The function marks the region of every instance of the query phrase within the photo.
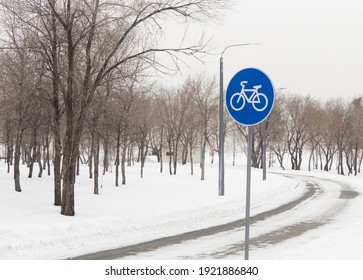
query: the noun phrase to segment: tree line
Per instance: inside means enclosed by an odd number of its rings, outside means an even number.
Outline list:
[[[333,170],[342,175],[358,175],[361,171],[363,156],[363,101],[361,96],[351,100],[337,99],[331,98],[324,102],[299,94],[277,92],[274,107],[268,118],[260,124],[254,127],[252,154],[252,165],[257,168],[262,166],[262,153],[264,144],[269,154],[268,165],[272,166],[276,160],[281,168],[285,169],[286,158],[290,163],[291,169],[299,171],[302,167],[303,158],[307,159],[307,167],[309,171],[313,169],[329,171]],[[234,123],[231,129],[233,138],[241,136],[245,144],[247,137],[246,129]],[[263,141],[266,132],[265,143]]]

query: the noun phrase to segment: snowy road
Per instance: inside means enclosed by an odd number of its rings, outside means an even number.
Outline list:
[[[293,179],[306,186],[306,191],[300,198],[273,209],[256,214],[251,217],[250,242],[251,252],[259,252],[268,246],[280,244],[287,240],[294,238],[299,238],[306,233],[330,223],[334,223],[334,219],[347,204],[359,194],[352,190],[348,184],[340,183],[331,180],[299,175],[283,175]],[[157,239],[125,247],[80,256],[74,259],[193,259],[228,259],[243,258],[244,219],[236,221],[203,229],[193,231],[177,235]]]

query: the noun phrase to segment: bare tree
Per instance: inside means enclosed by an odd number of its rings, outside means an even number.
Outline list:
[[[358,97],[360,98],[356,98],[352,101],[351,106],[353,106],[353,110],[351,110],[352,117],[353,137],[352,141],[353,161],[353,165],[354,175],[357,176],[359,172],[362,161],[363,139],[363,106],[362,97]],[[360,161],[359,159],[360,156]]]
[[[332,101],[331,108],[334,113],[331,117],[331,120],[334,125],[334,142],[336,143],[338,156],[338,165],[337,163],[338,174],[345,175],[344,168],[344,151],[348,144],[351,137],[351,120],[347,108],[347,104],[341,100],[337,99]]]
[[[287,134],[287,145],[290,156],[291,163],[294,170],[300,170],[301,168],[303,150],[305,145],[311,138],[311,127],[314,121],[313,117],[315,109],[314,107],[315,101],[309,97],[297,96],[290,96],[286,101],[284,110],[285,112],[285,123]]]
[[[120,166],[121,164],[122,185],[126,185],[126,179],[125,164],[127,156],[127,151],[131,143],[134,132],[133,126],[137,117],[136,113],[137,103],[140,97],[140,93],[137,89],[137,80],[135,74],[139,71],[137,65],[134,73],[128,76],[124,73],[111,81],[110,80],[109,87],[110,95],[105,106],[107,122],[109,126],[110,135],[115,145],[115,186],[119,186],[119,176]]]
[[[362,126],[363,120],[362,115],[363,117],[362,110],[362,98],[355,98],[346,108],[347,111],[346,116],[347,121],[346,126],[344,130],[349,137],[346,138],[347,142],[344,150],[346,165],[348,169],[348,175],[352,174],[354,173],[355,177],[358,173],[359,167],[359,156],[361,152],[362,142]]]
[[[16,18],[8,16],[5,23],[7,27],[7,33],[9,40],[9,50],[5,50],[2,55],[2,68],[4,88],[7,91],[4,93],[5,101],[8,105],[8,109],[13,112],[13,118],[16,129],[15,135],[14,172],[15,190],[21,193],[20,178],[20,161],[22,141],[24,133],[31,121],[32,116],[31,109],[35,107],[35,101],[38,84],[40,80],[39,61],[32,51],[27,48],[29,41],[29,34],[20,21]]]
[[[270,114],[268,118],[268,128],[269,144],[270,148],[276,156],[280,166],[283,169],[285,169],[284,164],[284,158],[288,151],[287,143],[286,139],[287,133],[285,129],[284,111],[286,99],[285,95],[280,93],[281,94],[276,94],[275,102],[274,103],[274,107]]]
[[[322,153],[323,153],[325,160],[324,167],[322,168],[326,171],[329,171],[332,162],[337,151],[336,139],[334,137],[336,133],[335,114],[335,109],[336,105],[334,101],[330,100],[330,101],[326,102],[322,110],[322,114],[317,119],[320,125],[319,132],[315,140],[318,144]]]
[[[66,141],[64,146],[63,167],[64,171],[63,178],[62,214],[70,216],[74,215],[74,194],[75,168],[78,148],[83,127],[85,112],[92,101],[100,84],[108,74],[133,59],[142,59],[156,65],[152,54],[159,52],[166,52],[172,55],[174,51],[194,55],[203,45],[197,45],[190,47],[169,49],[156,47],[148,40],[152,38],[141,31],[144,26],[155,31],[163,26],[162,17],[179,16],[187,18],[196,18],[210,16],[211,1],[160,1],[156,2],[140,1],[135,1],[129,6],[127,2],[122,5],[115,3],[96,1],[75,1],[67,0],[64,6],[55,4],[54,1],[48,0],[49,5],[63,29],[66,40],[66,88],[63,95],[65,107],[66,127]],[[77,84],[74,79],[79,66],[83,66],[83,72]],[[99,32],[107,26],[112,30],[108,36],[101,37]],[[79,58],[80,52],[84,53],[81,64]],[[123,16],[115,19],[117,13]],[[103,40],[96,43],[96,39]]]
[[[192,93],[192,97],[198,108],[197,113],[199,124],[198,126],[201,130],[200,136],[201,138],[201,160],[200,158],[201,166],[201,180],[205,180],[205,158],[206,148],[207,142],[211,148],[212,145],[210,139],[213,134],[216,133],[217,126],[218,102],[218,97],[217,92],[216,83],[215,79],[208,78],[204,75],[200,75],[194,78],[189,78],[188,84]]]

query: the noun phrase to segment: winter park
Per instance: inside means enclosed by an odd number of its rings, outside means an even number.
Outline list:
[[[0,70],[0,260],[243,260],[363,260],[363,88],[361,82],[363,71],[362,7],[358,0],[346,0],[343,7],[338,1],[306,1],[298,4],[291,1],[149,0],[125,1],[91,0],[0,0],[1,14]]]

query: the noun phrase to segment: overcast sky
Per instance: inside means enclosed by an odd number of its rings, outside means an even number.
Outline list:
[[[276,88],[286,88],[290,92],[313,96],[325,100],[331,97],[345,97],[350,98],[363,94],[363,0],[306,0],[302,1],[282,0],[240,0],[228,11],[224,12],[224,16],[218,24],[202,25],[206,37],[212,38],[211,45],[216,53],[221,52],[227,45],[241,43],[260,43],[260,45],[231,48],[224,55],[225,86],[235,73],[244,68],[249,67],[258,68],[268,74]],[[205,66],[199,63],[191,62],[191,69],[184,69],[182,74],[185,78],[193,71],[205,71],[219,78],[219,55],[205,58]],[[174,40],[178,40],[181,30],[175,32],[176,26],[170,26],[173,31]]]

